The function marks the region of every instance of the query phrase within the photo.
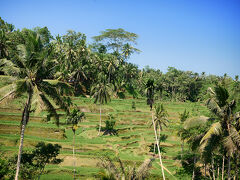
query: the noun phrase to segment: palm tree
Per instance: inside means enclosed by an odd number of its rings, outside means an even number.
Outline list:
[[[116,69],[119,65],[119,63],[116,57],[112,55],[109,55],[108,58],[107,65],[108,77],[109,75],[108,79],[108,83],[110,83],[112,79],[111,76],[115,73]]]
[[[73,152],[74,168],[74,180],[75,178],[75,147],[74,149],[75,145],[75,134],[78,127],[79,126],[77,126],[79,122],[81,122],[84,117],[85,119],[85,115],[84,113],[77,109],[73,109],[73,111],[68,115],[67,120],[67,124],[71,124],[72,125],[73,137]]]
[[[91,94],[94,99],[95,97],[94,103],[99,103],[100,105],[100,115],[99,128],[98,137],[101,131],[101,106],[106,103],[107,103],[111,100],[110,96],[111,96],[112,89],[112,85],[108,83],[106,83],[106,82],[102,77],[102,82],[99,83],[93,86],[92,86],[91,90]]]
[[[152,165],[152,161],[153,163],[154,159],[146,159],[137,169],[135,165],[133,166],[126,166],[119,158],[113,159],[109,157],[101,157],[100,160],[99,166],[105,169],[104,170],[103,172],[100,172],[100,178],[106,180],[123,180],[121,179],[142,180],[147,179],[148,175],[149,177],[149,172]],[[118,164],[117,165],[114,161],[118,162]]]
[[[19,179],[18,178],[20,168],[21,156],[23,147],[24,133],[27,124],[29,120],[29,113],[33,111],[38,114],[41,110],[45,109],[49,112],[51,117],[55,117],[57,125],[59,124],[59,117],[50,99],[54,100],[56,104],[66,111],[68,112],[68,107],[61,96],[59,89],[63,88],[67,90],[67,91],[71,89],[67,84],[57,81],[43,80],[51,74],[52,66],[51,62],[49,59],[50,55],[47,48],[45,50],[38,35],[34,32],[30,31],[27,37],[25,45],[19,45],[18,48],[19,51],[18,58],[13,62],[9,60],[3,59],[0,62],[0,70],[4,72],[7,75],[14,77],[16,79],[11,84],[4,87],[0,89],[0,94],[1,96],[0,103],[6,102],[14,98],[20,97],[26,95],[27,95],[27,99],[22,113],[20,143],[19,147],[17,164],[15,180]],[[30,110],[32,106],[34,109]]]
[[[183,127],[183,123],[189,118],[189,112],[185,109],[183,113],[179,114],[180,118],[181,124]],[[184,146],[184,137],[183,139],[184,128],[182,128],[178,131],[180,132],[178,133],[181,137],[182,142],[181,147],[182,152],[181,153],[181,158],[183,156]]]
[[[122,50],[122,55],[125,60],[127,60],[131,54],[136,53],[134,52],[140,53],[141,51],[139,49],[135,48],[128,43],[127,43],[123,45]]]
[[[158,150],[158,153],[161,167],[162,171],[163,179],[165,180],[165,178],[163,166],[162,159],[161,155],[159,142],[160,138],[160,133],[162,129],[163,126],[167,126],[168,118],[167,120],[168,114],[164,108],[162,104],[157,104],[154,109],[155,109],[155,110],[154,114],[152,111],[152,124],[154,128],[155,138]],[[157,135],[157,126],[159,129],[159,135]]]
[[[150,79],[147,81],[146,88],[145,92],[146,90],[147,99],[147,103],[150,107],[150,110],[152,110],[152,108],[154,101],[154,87],[155,89],[154,84],[154,80]]]
[[[229,94],[226,88],[225,88],[220,85],[219,85],[217,86],[216,86],[214,92],[210,87],[209,89],[210,95],[211,95],[207,102],[207,105],[210,110],[217,116],[218,120],[217,122],[213,123],[202,139],[201,142],[203,150],[208,144],[214,136],[219,136],[227,152],[228,156],[228,179],[230,179],[230,172],[231,168],[230,163],[231,157],[234,153],[238,153],[240,149],[240,135],[239,131],[240,129],[237,124],[238,118],[238,113],[234,113],[234,110],[236,106],[236,101],[234,100],[230,100],[229,98]]]
[[[3,58],[8,57],[8,45],[9,41],[7,39],[6,32],[4,30],[0,29],[0,58]]]

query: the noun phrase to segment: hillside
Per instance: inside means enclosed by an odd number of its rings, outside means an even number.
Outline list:
[[[99,159],[102,155],[115,156],[119,156],[121,160],[130,164],[141,164],[145,159],[153,157],[153,153],[149,152],[150,146],[154,141],[154,134],[153,127],[150,127],[151,123],[151,114],[145,98],[133,99],[129,98],[125,99],[112,99],[112,101],[103,107],[103,121],[107,120],[107,113],[111,113],[116,121],[116,128],[119,134],[115,136],[105,135],[97,136],[97,125],[99,121],[99,106],[94,104],[92,99],[83,97],[74,97],[73,102],[77,104],[78,108],[85,113],[86,117],[83,122],[79,123],[79,127],[76,132],[76,161],[77,177],[81,179],[95,179],[98,175],[100,169],[98,165]],[[72,147],[73,133],[70,126],[65,124],[66,118],[62,116],[60,120],[60,126],[58,127],[52,122],[43,122],[47,112],[43,112],[38,116],[31,115],[30,120],[26,130],[24,144],[24,150],[29,149],[41,141],[60,144],[62,147],[59,157],[65,160],[59,165],[47,165],[46,172],[40,179],[72,179],[73,169]],[[162,102],[169,114],[169,122],[168,127],[164,129],[162,133],[168,135],[167,141],[160,145],[167,151],[163,155],[163,165],[174,174],[180,165],[179,161],[174,158],[181,152],[180,139],[177,135],[177,128],[179,125],[179,113],[183,112],[185,108],[191,112],[191,118],[195,116],[203,115],[208,113],[207,109],[201,103],[179,102]],[[10,104],[1,106],[0,111],[0,151],[6,156],[11,156],[17,153],[19,141],[20,124],[21,116],[21,104],[16,101]],[[158,159],[156,159],[151,170],[152,178],[161,179],[161,170]],[[131,109],[133,100],[136,104],[136,110]],[[166,177],[172,180],[172,176],[166,172]],[[61,113],[60,109],[58,112]]]

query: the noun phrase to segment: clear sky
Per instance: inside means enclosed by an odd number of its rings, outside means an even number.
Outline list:
[[[189,70],[200,73],[205,72],[208,74],[222,75],[226,73],[231,76],[240,75],[240,0],[0,0],[0,16],[6,21],[15,25],[16,28],[32,28],[38,26],[42,27],[47,26],[53,35],[63,35],[67,30],[71,29],[86,34],[89,42],[92,36],[99,35],[100,31],[107,29],[123,28],[127,31],[133,32],[139,35],[138,43],[137,47],[143,52],[132,56],[129,62],[136,64],[141,68],[147,65],[160,70],[166,72],[168,65],[183,70]]]

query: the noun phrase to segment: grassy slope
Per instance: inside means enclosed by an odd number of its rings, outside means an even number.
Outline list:
[[[119,132],[118,136],[103,136],[97,137],[96,125],[99,121],[98,106],[92,104],[92,100],[88,98],[75,97],[74,102],[86,113],[86,119],[81,123],[79,128],[76,133],[76,156],[77,176],[81,179],[95,179],[100,169],[97,167],[98,157],[106,154],[112,156],[118,155],[121,159],[130,163],[141,163],[145,159],[153,156],[149,151],[149,146],[154,140],[153,128],[149,126],[151,122],[151,115],[145,99],[135,99],[137,109],[134,111],[131,109],[132,99],[128,99],[122,100],[118,99],[114,99],[108,104],[104,106],[103,115],[105,121],[107,112],[111,112],[114,116],[116,120],[116,128]],[[72,140],[73,134],[71,128],[63,124],[65,121],[64,117],[61,118],[61,124],[58,128],[53,122],[43,122],[42,120],[46,113],[44,112],[36,117],[32,114],[25,134],[24,149],[31,148],[40,141],[60,144],[63,147],[61,151],[60,157],[64,159],[63,163],[59,165],[48,165],[46,169],[47,174],[43,175],[41,179],[72,179],[73,170],[72,153]],[[166,147],[166,154],[163,155],[163,163],[173,174],[180,163],[173,159],[180,151],[180,139],[178,138],[176,129],[179,123],[179,113],[183,112],[185,108],[191,112],[192,116],[206,115],[207,111],[205,107],[197,103],[163,102],[170,116],[169,117],[170,122],[169,127],[164,129],[163,133],[168,135],[167,141],[162,145]],[[6,155],[11,155],[17,152],[19,140],[19,125],[21,117],[21,106],[17,100],[12,103],[7,105],[1,106],[0,111],[0,152]],[[161,177],[161,170],[157,159],[153,164],[151,174],[158,179]],[[174,179],[169,175],[166,171],[166,176],[170,179]]]

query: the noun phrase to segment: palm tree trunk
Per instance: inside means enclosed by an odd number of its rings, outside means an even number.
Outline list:
[[[160,135],[161,131],[160,126],[159,124],[158,131],[158,142],[160,142]]]
[[[218,164],[217,173],[217,179],[219,179],[220,169],[219,165]]]
[[[194,162],[193,167],[192,180],[194,180],[195,176],[195,166],[196,160],[196,156],[194,154]]]
[[[29,92],[28,97],[28,99],[24,108],[24,109],[22,117],[22,125],[21,129],[20,142],[18,154],[17,165],[16,169],[15,180],[19,180],[18,179],[20,168],[21,158],[23,146],[24,137],[24,133],[26,126],[27,122],[28,122],[31,105],[31,102],[32,94],[33,93]]]
[[[108,82],[109,84],[111,79],[110,76],[110,70],[109,72]]]
[[[222,180],[224,180],[224,167],[225,165],[224,164],[225,158],[223,154],[223,156],[222,169]]]
[[[204,176],[206,179],[206,162],[204,162]]]
[[[239,178],[238,174],[239,172],[238,163],[239,155],[236,155],[236,159],[235,172],[235,176],[236,178],[234,179],[238,180]]]
[[[160,142],[160,132],[161,134],[160,129],[160,125],[158,128],[158,142]],[[156,141],[154,144],[156,145]],[[159,146],[160,148],[160,143]],[[153,149],[155,150],[157,149]],[[155,155],[155,151],[154,152]]]
[[[156,147],[156,142],[154,142],[154,154],[155,156],[155,150],[156,152],[155,148],[156,150],[155,145]]]
[[[181,147],[181,159],[183,159],[184,146],[184,140],[182,140]]]
[[[101,127],[101,103],[100,106],[100,117],[99,128],[98,137],[100,135]]]
[[[212,163],[211,161],[212,167],[213,179],[214,180],[215,180],[215,176],[214,163],[214,158],[212,156]]]
[[[231,165],[230,162],[230,154],[228,157],[228,180],[232,179],[230,177],[231,166],[229,165]]]
[[[157,136],[157,133],[155,124],[153,116],[153,111],[152,114],[152,121],[154,129],[155,136],[155,140],[157,145],[159,158],[162,172],[163,180],[165,180],[165,178],[163,166],[161,155],[159,144]]]
[[[73,159],[74,173],[74,180],[75,180],[75,133],[74,131],[73,140]]]

